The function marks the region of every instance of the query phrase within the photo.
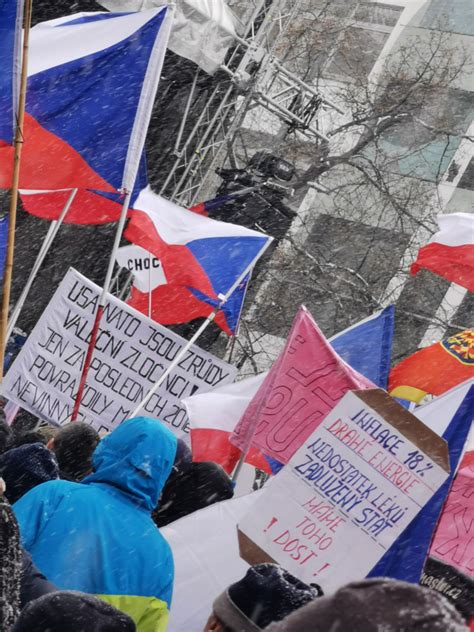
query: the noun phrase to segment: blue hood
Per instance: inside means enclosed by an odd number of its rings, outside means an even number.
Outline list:
[[[157,420],[145,417],[137,417],[124,422],[100,442],[93,455],[93,463],[94,473],[84,479],[81,483],[103,483],[118,489],[131,498],[133,502],[151,511],[156,507],[163,487],[171,471],[175,459],[177,440],[170,430]]]

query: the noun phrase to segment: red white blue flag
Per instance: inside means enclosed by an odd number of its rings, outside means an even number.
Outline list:
[[[15,136],[16,120],[18,104],[21,63],[21,41],[23,10],[23,0],[0,0],[0,148],[4,145],[12,145]]]
[[[435,233],[428,244],[419,249],[416,261],[411,265],[411,274],[416,275],[419,270],[424,268],[450,281],[458,284],[474,293],[474,215],[470,213],[453,213],[438,216],[439,231]]]
[[[133,190],[171,27],[172,16],[168,7],[159,7],[152,10],[128,14],[100,13],[83,13],[38,24],[31,32],[20,188],[37,190],[90,189],[115,194],[120,190]],[[9,188],[12,174],[11,147],[0,146],[0,187]]]
[[[148,188],[141,192],[130,214],[131,218],[124,235],[129,241],[139,246],[160,260],[166,285],[161,277],[156,277],[152,287],[152,318],[163,324],[177,324],[208,315],[219,305],[223,296],[234,290],[216,317],[216,323],[229,333],[234,333],[238,323],[246,288],[245,280],[241,276],[253,266],[272,240],[269,236],[234,224],[213,220],[183,208],[155,194]],[[134,286],[129,304],[147,314],[149,300],[146,272],[143,283]]]

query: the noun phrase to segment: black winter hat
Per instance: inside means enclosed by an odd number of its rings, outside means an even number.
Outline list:
[[[156,524],[160,527],[164,526],[182,517],[220,501],[232,498],[234,491],[231,480],[222,468],[214,462],[184,462],[178,468],[174,468],[164,488],[157,508],[152,516]]]
[[[43,596],[31,602],[25,607],[11,632],[135,632],[136,627],[133,621],[129,616],[97,598],[87,594],[71,591],[58,591]]]
[[[92,472],[92,457],[96,447],[100,441],[100,437],[97,431],[93,427],[86,423],[82,422],[70,422],[61,428],[55,437],[53,447],[59,466],[61,478],[78,482]]]
[[[178,468],[185,463],[192,462],[192,455],[191,450],[188,446],[183,439],[177,438],[177,447],[175,459],[174,466]]]
[[[307,585],[276,564],[257,564],[248,570],[244,578],[233,584],[214,601],[213,608],[214,613],[222,623],[234,632],[260,631],[271,623],[281,620],[297,609],[312,601],[322,593],[320,588]]]
[[[9,450],[0,456],[0,476],[4,479],[6,486],[6,495],[12,505],[14,503],[31,489],[40,484],[48,481],[57,479],[59,476],[59,471],[57,463],[53,453],[41,443],[28,444]]]
[[[355,632],[429,632],[468,632],[461,616],[442,594],[420,586],[400,581],[381,578],[351,583],[341,588],[331,596],[321,598],[292,614],[284,620],[273,624],[268,628],[268,632],[326,632],[333,630]]]

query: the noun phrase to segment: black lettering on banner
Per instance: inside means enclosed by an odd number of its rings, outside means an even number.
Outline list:
[[[69,341],[65,341],[63,336],[49,327],[46,328],[50,332],[47,339],[43,345],[39,340],[38,346],[44,349],[53,355],[59,355],[60,358],[62,358],[69,346]]]
[[[88,287],[78,280],[74,284],[67,297],[70,301],[76,304],[81,308],[90,312],[92,315],[95,311],[99,296],[93,288]]]
[[[123,408],[120,404],[119,408],[112,418],[110,423],[113,426],[120,423],[129,417],[130,413],[131,413],[131,409],[127,409]]]
[[[143,410],[151,415],[156,418],[161,419],[164,409],[168,405],[169,401],[161,395],[155,392],[145,406]]]
[[[181,425],[183,425],[187,417],[187,413],[185,409],[173,403],[173,408],[168,414],[164,416],[163,421],[169,424],[175,428],[180,428]]]

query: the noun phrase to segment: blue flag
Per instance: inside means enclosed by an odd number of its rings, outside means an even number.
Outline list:
[[[15,132],[18,101],[21,60],[21,38],[23,11],[23,0],[0,0],[0,138],[9,144],[13,144]]]
[[[8,226],[9,224],[8,219],[8,215],[7,215],[0,218],[0,281],[3,277],[8,239]]]
[[[388,577],[413,583],[419,583],[434,531],[460,461],[463,451],[474,416],[474,386],[471,386],[442,435],[448,444],[451,471],[450,476],[399,537],[368,575],[368,577]],[[431,417],[435,422],[450,409],[449,400],[453,389],[428,404],[426,408],[430,407],[430,415],[425,417],[422,413],[423,407],[413,413],[426,422]]]
[[[394,306],[392,305],[381,311],[341,332],[329,340],[332,347],[344,361],[379,387],[386,389],[388,382],[388,377],[390,369],[392,344],[394,325]]]

